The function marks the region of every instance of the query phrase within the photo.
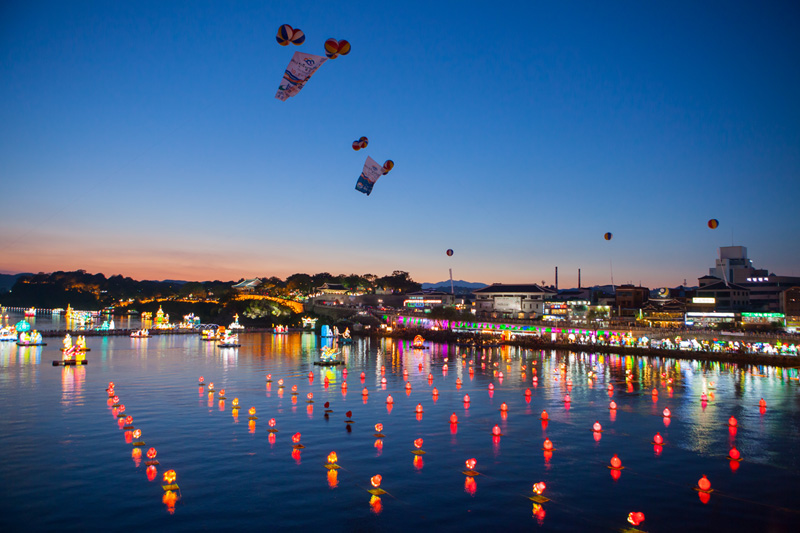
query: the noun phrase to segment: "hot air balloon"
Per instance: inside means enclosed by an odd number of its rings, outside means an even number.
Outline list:
[[[387,160],[383,165],[383,175],[387,174],[392,170],[394,166],[394,162],[391,160]]]
[[[613,235],[611,232],[606,232],[604,235],[604,239],[608,241],[609,241],[612,239]]]
[[[453,256],[454,252],[452,249],[448,249],[446,252],[447,256]]]
[[[719,223],[720,222],[716,219],[710,219],[707,224],[710,229],[715,229],[718,227]]]

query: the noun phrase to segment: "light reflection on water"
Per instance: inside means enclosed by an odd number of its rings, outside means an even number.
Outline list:
[[[379,530],[443,527],[576,530],[617,530],[625,527],[629,511],[645,512],[645,531],[715,529],[786,530],[800,515],[792,491],[800,473],[797,371],[769,368],[745,369],[684,361],[526,350],[514,347],[474,350],[442,345],[415,351],[407,341],[359,339],[341,349],[348,368],[311,365],[326,340],[307,334],[245,334],[240,349],[221,349],[197,336],[165,335],[144,339],[89,337],[88,367],[51,367],[51,361],[60,358],[58,341],[37,349],[0,343],[0,419],[2,488],[0,523],[3,529],[63,529],[168,527],[181,530],[259,528],[266,524],[308,529]],[[158,477],[148,482],[144,460],[137,465],[107,402],[107,382],[115,381],[116,390],[146,444],[158,449]],[[162,501],[161,474],[175,468],[180,488],[172,517]],[[549,501],[537,509],[529,499],[532,483],[546,481]],[[716,490],[704,506],[692,487],[705,473]],[[369,478],[381,473],[386,494],[370,504]],[[341,468],[333,478],[323,466],[330,451],[336,450]],[[200,375],[227,393],[224,401],[197,384]],[[464,480],[464,461],[473,456],[482,475]],[[615,482],[607,465],[615,453],[626,467]],[[733,444],[745,458],[734,473],[726,457]],[[424,438],[424,457],[411,454],[416,438]],[[301,432],[304,449],[292,450],[291,434]],[[665,444],[657,454],[651,442],[658,431]],[[556,446],[550,457],[541,450],[546,437]],[[726,424],[731,415],[740,421],[734,436]],[[715,395],[704,408],[699,400],[702,391]],[[277,433],[267,433],[269,418],[276,418]],[[666,406],[673,412],[667,427],[661,414]],[[239,398],[241,411],[233,417],[232,398]],[[385,437],[376,439],[374,425],[381,422]],[[490,429],[498,424],[504,436],[493,439]],[[762,416],[757,405],[762,396],[769,406]],[[257,408],[258,420],[247,420],[250,406]],[[538,418],[544,408],[551,417],[546,425]],[[603,433],[592,434],[594,421],[602,423]],[[352,411],[353,424],[344,424],[346,411]],[[506,418],[499,411],[504,401],[509,406]],[[607,408],[612,398],[619,406],[615,412]],[[448,423],[452,412],[458,416],[458,425]],[[472,398],[468,408],[461,400],[466,393]],[[405,390],[404,370],[412,391]]]

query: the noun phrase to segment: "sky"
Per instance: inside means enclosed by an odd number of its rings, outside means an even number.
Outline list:
[[[782,275],[800,275],[800,38],[800,4],[793,2],[408,1],[404,2],[5,1],[0,4],[0,266],[3,273],[77,270],[144,279],[224,280],[309,273],[388,275],[401,269],[421,283],[455,278],[486,283],[553,283],[557,265],[560,287],[576,286],[580,267],[583,285],[633,283],[653,287],[693,284],[713,266],[720,246],[745,245],[755,266]],[[299,94],[282,103],[273,96],[294,51],[323,55],[327,38],[348,39],[353,51],[323,64]],[[368,197],[354,189],[366,157],[396,163]],[[282,23],[304,30],[304,45],[280,47],[274,37]],[[357,153],[350,145],[363,135],[370,145]],[[706,227],[711,217],[720,220],[716,231]]]

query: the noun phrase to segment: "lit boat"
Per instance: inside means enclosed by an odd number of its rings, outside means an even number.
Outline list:
[[[3,327],[0,331],[0,341],[16,341],[18,337],[16,330],[12,325],[7,327]]]
[[[147,329],[142,329],[133,332],[129,335],[133,338],[146,338],[150,337],[149,330]]]
[[[20,332],[17,341],[17,345],[24,346],[44,346],[47,344],[43,342],[42,334],[35,330],[30,332]]]
[[[223,348],[234,347],[239,347],[242,345],[238,341],[238,334],[232,334],[226,333],[222,338],[218,344],[218,346]]]
[[[24,312],[24,316],[27,317],[35,317],[36,315],[36,309],[32,307],[33,308],[26,309]]]
[[[425,347],[424,342],[424,338],[420,335],[415,336],[415,337],[413,341],[412,348],[417,349],[424,349]]]
[[[64,351],[61,361],[53,361],[53,366],[64,366],[83,365],[87,364],[85,357],[84,351],[80,350],[78,345],[74,345]]]
[[[204,341],[213,341],[220,340],[221,337],[218,331],[213,329],[207,329],[201,331],[201,339]]]

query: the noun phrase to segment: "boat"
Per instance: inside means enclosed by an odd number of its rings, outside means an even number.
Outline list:
[[[313,365],[324,366],[333,366],[343,364],[345,364],[345,362],[336,358],[340,355],[340,351],[333,347],[326,347],[322,349],[322,353],[319,361],[314,361]]]
[[[412,344],[412,348],[417,349],[425,349],[426,347],[424,344],[424,338],[420,335],[416,335],[414,339]]]
[[[285,334],[289,333],[288,326],[284,325],[278,325],[273,328],[274,335],[275,334]]]
[[[75,366],[87,364],[84,351],[81,350],[78,345],[74,345],[65,350],[62,356],[62,360],[52,362],[53,366]]]
[[[242,345],[238,341],[238,334],[230,334],[226,333],[218,343],[217,345],[222,348],[239,347]]]
[[[35,330],[31,332],[20,332],[17,341],[17,345],[22,346],[44,346],[47,344],[43,341],[41,333]]]
[[[24,312],[24,316],[27,317],[35,317],[36,315],[36,309],[32,307],[33,308],[26,309]]]
[[[147,329],[141,329],[136,331],[135,331],[130,334],[130,337],[135,338],[148,338],[150,337],[149,330]]]
[[[16,330],[13,326],[7,326],[9,327],[4,327],[0,329],[0,341],[16,341],[18,337]]]

